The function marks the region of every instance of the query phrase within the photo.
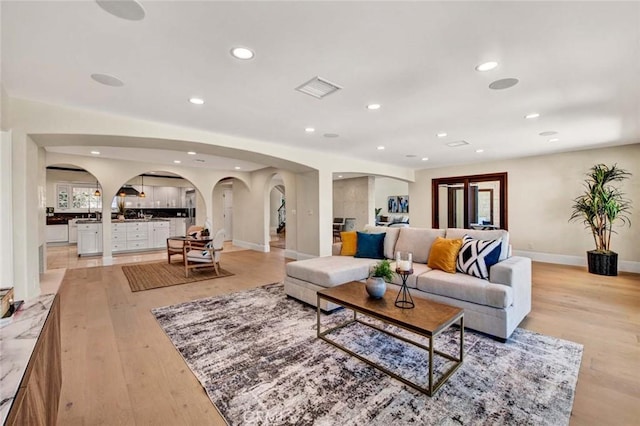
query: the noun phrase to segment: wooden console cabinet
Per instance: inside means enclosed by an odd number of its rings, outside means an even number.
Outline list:
[[[61,367],[60,320],[60,304],[58,295],[55,299],[31,357],[13,404],[6,421],[6,426],[19,425],[56,425],[62,378]]]

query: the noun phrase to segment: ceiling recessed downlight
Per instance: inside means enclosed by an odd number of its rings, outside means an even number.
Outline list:
[[[440,132],[436,134],[437,137],[442,138],[447,136],[448,134],[445,132]]]
[[[506,78],[504,79],[496,80],[489,85],[489,88],[495,90],[502,90],[513,87],[514,86],[519,83],[519,80],[515,78]]]
[[[252,59],[255,55],[253,51],[247,48],[243,47],[234,47],[231,51],[231,55],[237,59],[246,60]]]
[[[235,170],[239,170],[242,168],[239,166],[235,166],[234,168]]]
[[[427,161],[430,159],[428,157],[424,157],[420,160],[423,161]]]
[[[541,115],[538,113],[530,113],[525,116],[526,119],[534,119],[539,117]]]
[[[367,105],[367,109],[372,110],[377,110],[381,108],[381,106],[380,104],[372,103],[374,104],[369,104]]]
[[[90,153],[93,155],[100,155],[100,151],[91,151]]]
[[[305,132],[307,133],[311,133],[315,132],[315,128],[311,127],[307,127],[306,129],[305,127]]]
[[[182,162],[179,160],[174,160],[173,162],[176,164],[180,164]]]
[[[475,67],[476,70],[482,72],[489,71],[495,69],[498,65],[498,63],[494,61],[491,61],[483,63]]]
[[[203,105],[205,102],[202,98],[192,97],[189,100],[190,103],[197,105]]]
[[[122,19],[137,21],[142,20],[145,16],[145,11],[141,4],[134,0],[96,0],[96,2],[102,9],[111,14]]]
[[[547,141],[549,142],[558,142],[559,140],[559,138],[552,138]]]
[[[484,149],[478,149],[474,152],[479,153],[483,153],[484,151]]]
[[[541,136],[552,136],[558,134],[558,132],[556,131],[545,131],[538,134]]]
[[[190,155],[196,155],[197,153],[193,151],[188,151],[187,154]]]
[[[101,84],[113,87],[120,87],[124,86],[123,81],[112,75],[106,74],[96,73],[91,75],[91,78],[95,81]]]
[[[377,150],[383,150],[386,148],[383,146],[379,146],[378,145]]]

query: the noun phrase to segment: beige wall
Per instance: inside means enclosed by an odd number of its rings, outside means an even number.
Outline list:
[[[360,178],[341,179],[333,181],[333,217],[352,218],[356,218],[356,230],[362,230],[364,226],[373,220],[374,208],[373,193],[374,181],[374,177],[358,177]]]
[[[567,222],[571,212],[572,199],[581,194],[585,172],[596,163],[615,164],[633,173],[632,178],[623,185],[622,190],[633,200],[632,227],[616,228],[617,233],[612,238],[612,249],[619,253],[620,260],[630,262],[640,262],[640,162],[640,144],[563,153],[462,166],[423,170],[416,173],[416,182],[409,185],[413,226],[431,227],[431,178],[498,172],[508,172],[508,216],[510,236],[514,250],[549,254],[563,256],[574,256],[580,259],[585,258],[585,251],[593,249],[593,240],[589,231],[584,230],[582,224]]]

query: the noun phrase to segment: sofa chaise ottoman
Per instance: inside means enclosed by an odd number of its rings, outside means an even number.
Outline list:
[[[392,260],[396,251],[407,251],[413,253],[413,273],[406,282],[413,297],[422,297],[465,309],[465,326],[503,340],[507,339],[531,309],[531,259],[524,257],[510,256],[509,233],[503,230],[435,229],[406,227],[394,228],[367,225],[362,233],[375,234],[384,233],[383,257]],[[370,269],[381,259],[341,256],[341,243],[334,243],[333,255],[291,262],[286,265],[286,276],[284,282],[285,294],[315,307],[317,303],[317,291],[352,281],[363,281],[368,277]],[[436,238],[461,239],[466,235],[477,240],[500,240],[500,255],[497,263],[490,267],[488,280],[460,272],[450,273],[427,266],[431,248]],[[401,283],[400,277],[395,275],[393,283],[388,284],[388,291],[397,292]],[[322,300],[320,308],[326,311],[332,311],[340,306]]]

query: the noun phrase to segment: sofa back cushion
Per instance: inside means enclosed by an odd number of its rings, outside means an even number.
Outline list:
[[[441,229],[415,228],[408,227],[403,228],[395,228],[400,230],[395,247],[395,251],[402,251],[411,252],[413,255],[413,262],[422,263],[426,264],[428,259],[431,247],[436,238],[445,236],[445,230]],[[394,257],[393,252],[390,258]]]
[[[483,240],[494,240],[501,239],[501,250],[499,258],[499,261],[506,260],[509,256],[509,233],[505,230],[479,230],[455,228],[448,228],[446,231],[446,238],[457,239],[462,239],[465,234],[468,235],[474,239]]]
[[[369,224],[365,225],[364,232],[371,234],[376,234],[385,233],[386,235],[384,241],[384,256],[389,259],[395,258],[395,253],[394,249],[400,232],[400,228],[392,228],[381,226],[374,226]]]

